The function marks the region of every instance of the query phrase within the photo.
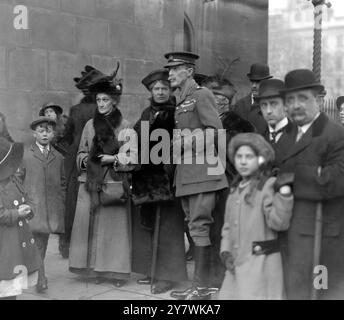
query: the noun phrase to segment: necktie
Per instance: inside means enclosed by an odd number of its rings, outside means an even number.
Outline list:
[[[296,138],[296,142],[298,142],[302,137],[304,133],[303,132],[301,128],[302,127],[298,127],[298,133]]]
[[[270,132],[271,139],[270,140],[271,144],[275,144],[277,142],[276,139],[277,135],[281,133],[282,132],[284,128],[283,128],[279,129],[280,130]]]
[[[46,159],[48,158],[49,152],[48,147],[46,146],[44,146],[43,150],[43,154]]]

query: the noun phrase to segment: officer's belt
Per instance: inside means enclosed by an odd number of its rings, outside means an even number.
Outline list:
[[[277,239],[272,239],[274,240],[260,241],[256,241],[252,242],[252,254],[255,255],[267,255],[278,252],[280,251],[280,247],[279,240]]]

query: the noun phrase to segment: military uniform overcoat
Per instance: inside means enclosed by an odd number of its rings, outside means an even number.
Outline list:
[[[192,141],[192,135],[187,133],[183,135],[183,130],[188,129],[192,132],[197,128],[200,135],[204,135],[205,129],[223,129],[222,124],[215,108],[215,98],[209,89],[199,86],[193,79],[188,81],[183,91],[176,94],[177,103],[175,114],[175,125],[177,134],[174,135],[173,142],[174,148],[178,143],[178,139],[182,138],[178,134],[178,128],[184,139],[184,152],[176,161],[182,162],[176,166],[175,179],[174,184],[176,188],[176,196],[178,197],[221,190],[228,186],[225,174],[225,164],[219,160],[218,164],[221,168],[217,174],[209,174],[208,168],[215,167],[207,163],[206,158],[203,164],[195,164],[196,157],[205,157],[207,152],[211,153],[211,145],[213,142],[209,141],[209,145],[203,144],[195,145]],[[188,156],[193,164],[188,164],[184,162]],[[178,153],[174,151],[174,156]]]

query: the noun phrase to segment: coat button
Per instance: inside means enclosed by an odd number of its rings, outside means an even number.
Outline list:
[[[23,222],[22,221],[18,221],[20,222],[18,223],[21,228],[23,226]]]
[[[19,203],[18,200],[14,200],[13,202],[15,206],[18,206]]]
[[[257,244],[254,248],[254,252],[258,253],[259,252],[262,250],[262,247],[258,245]]]
[[[34,245],[35,241],[32,237],[30,241],[32,245],[33,243]]]
[[[26,246],[26,242],[23,242],[22,245],[23,248],[27,247]]]

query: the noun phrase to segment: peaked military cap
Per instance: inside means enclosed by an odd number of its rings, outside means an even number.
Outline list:
[[[167,60],[168,58],[168,62],[166,66],[165,64],[165,68],[168,68],[186,64],[190,64],[195,65],[195,60],[199,59],[199,55],[196,54],[191,52],[171,52],[164,55]]]

